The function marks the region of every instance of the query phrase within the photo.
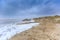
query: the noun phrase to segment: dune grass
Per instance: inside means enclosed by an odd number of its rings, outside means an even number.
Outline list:
[[[34,18],[35,22],[41,23],[36,27],[32,27],[34,28],[28,30],[16,35],[9,40],[60,40],[60,35],[59,37],[60,33],[59,35],[60,31],[59,32],[60,28],[60,26],[59,28],[60,24],[60,16],[47,16],[49,17],[44,17]],[[57,25],[55,24],[59,24],[59,27],[58,25]],[[56,20],[57,19],[59,20]]]

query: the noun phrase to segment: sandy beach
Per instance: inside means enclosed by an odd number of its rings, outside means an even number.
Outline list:
[[[40,23],[41,24],[28,30],[16,35],[9,40],[60,40],[60,21],[59,23],[60,19],[60,16],[48,16],[50,17],[37,18],[34,19],[35,21]],[[59,20],[56,20],[57,19]]]

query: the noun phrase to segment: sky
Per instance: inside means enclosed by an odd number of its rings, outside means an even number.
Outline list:
[[[20,19],[28,18],[32,18],[36,17],[45,16],[56,15],[60,15],[60,0],[0,0],[0,18],[19,18],[17,19],[22,18]]]

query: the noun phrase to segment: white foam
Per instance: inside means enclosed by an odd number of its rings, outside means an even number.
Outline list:
[[[0,25],[0,40],[6,40],[10,39],[10,38],[18,33],[22,32],[31,28],[34,26],[35,26],[40,23],[31,23],[29,24],[25,24],[21,25],[11,24]]]

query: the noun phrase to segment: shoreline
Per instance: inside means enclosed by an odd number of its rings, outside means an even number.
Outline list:
[[[50,17],[37,18],[34,18],[35,22],[37,22],[41,24],[28,30],[16,35],[9,40],[60,40],[60,35],[59,37],[60,33],[59,35],[60,31],[59,32],[60,29],[60,16],[52,16]],[[59,19],[59,20],[55,20],[58,19]]]
[[[15,24],[9,24],[1,25],[0,28],[0,40],[8,40],[15,35],[27,30],[31,28],[36,26],[37,25],[39,24],[37,23],[30,23],[28,24],[19,25]],[[2,26],[2,27],[1,28],[1,26]]]

